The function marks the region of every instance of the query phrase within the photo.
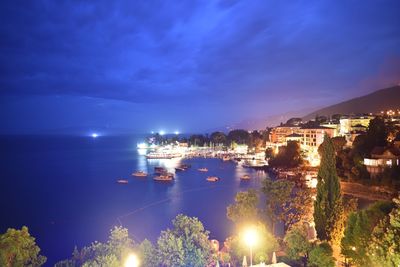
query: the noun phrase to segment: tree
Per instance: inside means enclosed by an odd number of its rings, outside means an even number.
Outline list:
[[[303,224],[298,224],[289,230],[284,237],[284,241],[286,245],[286,253],[289,258],[293,260],[301,260],[305,266],[308,261],[310,251],[311,251],[313,246],[309,241],[307,227]]]
[[[283,206],[283,212],[285,216],[284,221],[285,225],[285,229],[289,229],[292,226],[299,223],[306,222],[308,223],[312,221],[313,214],[312,210],[313,206],[313,202],[311,190],[310,188],[301,188],[294,190],[294,195],[291,200],[288,204]]]
[[[35,238],[30,235],[27,227],[23,226],[20,230],[9,228],[4,234],[0,235],[0,266],[10,267],[13,266],[42,266],[46,261],[46,257],[39,255],[40,249],[35,242]]]
[[[346,145],[346,141],[345,137],[341,136],[336,136],[338,137],[333,137],[332,140],[333,145],[336,153],[337,153],[342,150],[345,145]]]
[[[372,233],[371,240],[368,248],[367,253],[372,262],[377,266],[387,267],[398,266],[400,265],[400,199],[398,196],[394,201],[395,206],[389,214],[389,215],[382,219],[374,229]]]
[[[310,251],[309,256],[309,266],[312,267],[334,267],[335,265],[335,261],[333,257],[333,252],[331,247],[328,243],[324,242],[322,243],[317,245]]]
[[[294,186],[293,182],[286,180],[279,180],[273,181],[269,178],[265,178],[262,183],[262,191],[266,197],[266,209],[267,215],[270,219],[272,224],[272,231],[274,234],[274,229],[275,223],[279,220],[286,220],[286,214],[282,212],[291,200],[291,194]]]
[[[140,256],[141,265],[143,266],[147,266],[152,267],[158,266],[158,261],[156,256],[155,258],[156,252],[156,250],[152,244],[149,240],[145,239],[138,247],[138,252]]]
[[[314,205],[314,218],[316,231],[318,236],[321,240],[325,240],[333,242],[334,244],[338,244],[343,234],[345,217],[339,180],[336,171],[336,163],[334,147],[331,139],[326,134],[324,140],[320,147],[321,155],[321,162],[318,174],[317,196]]]
[[[235,203],[227,207],[227,217],[231,220],[237,224],[244,221],[254,221],[258,216],[259,212],[257,206],[259,202],[259,197],[254,189],[249,189],[248,191],[238,192],[235,197]]]
[[[269,256],[278,248],[278,244],[275,238],[262,222],[258,222],[252,225],[257,233],[257,242],[253,249],[253,263],[265,262],[269,260]],[[225,243],[226,246],[230,255],[230,258],[233,266],[239,266],[242,260],[245,255],[249,258],[249,248],[244,241],[244,237],[240,228],[238,234],[228,238]]]
[[[368,148],[369,152],[376,146],[380,146],[382,147],[386,146],[387,142],[387,136],[388,132],[385,123],[384,119],[380,117],[376,117],[370,121],[367,131],[366,140],[366,144]]]
[[[233,130],[228,133],[228,139],[229,143],[244,144],[248,144],[249,140],[249,135],[248,131],[240,129],[235,129],[237,130]]]
[[[217,146],[222,146],[226,144],[227,140],[227,139],[226,135],[222,132],[213,132],[210,137],[212,143]]]
[[[350,259],[350,262],[358,266],[370,266],[372,265],[366,253],[369,245],[372,232],[374,228],[382,218],[383,219],[390,212],[394,205],[391,202],[379,201],[368,207],[367,209],[352,213],[348,218],[346,227],[344,232],[344,236],[341,241],[341,252],[346,258]]]
[[[288,141],[286,146],[281,146],[277,155],[273,158],[269,160],[269,165],[275,167],[286,167],[291,168],[299,166],[302,162],[302,160],[300,146],[298,142],[292,141]]]
[[[202,223],[196,217],[190,217],[180,214],[173,221],[173,230],[169,230],[163,231],[157,243],[158,244],[157,253],[161,264],[164,266],[206,266],[212,255],[212,247],[209,238],[209,232],[205,230]]]

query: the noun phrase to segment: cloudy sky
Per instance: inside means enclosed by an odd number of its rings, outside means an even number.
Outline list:
[[[122,131],[143,132],[163,130],[189,132],[206,130],[251,118],[258,118],[285,112],[321,107],[392,85],[400,81],[400,1],[265,1],[164,1],[1,1],[0,6],[0,133],[50,132],[54,129],[87,132],[103,129],[111,133]]]

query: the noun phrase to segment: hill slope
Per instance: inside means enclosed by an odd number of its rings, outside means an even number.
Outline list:
[[[314,119],[316,115],[322,115],[329,116],[335,114],[346,114],[369,113],[377,113],[383,110],[392,109],[396,109],[400,108],[400,85],[398,85],[393,87],[382,89],[361,97],[355,98],[321,109],[315,111],[309,114],[302,119],[307,120]]]

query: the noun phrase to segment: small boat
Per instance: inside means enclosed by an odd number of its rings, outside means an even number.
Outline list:
[[[215,176],[209,176],[209,178],[208,176],[206,180],[210,182],[215,182],[219,181],[219,178]]]
[[[154,170],[156,174],[162,174],[167,172],[167,170],[163,167],[154,167]]]
[[[117,183],[122,184],[128,184],[128,180],[124,179],[119,179],[118,178]]]
[[[149,175],[145,172],[141,171],[137,171],[137,172],[132,173],[132,176],[139,177],[146,177]]]
[[[183,164],[179,167],[186,169],[191,168],[191,165],[189,164]]]
[[[198,171],[203,172],[208,172],[208,169],[206,168],[199,168]]]
[[[242,180],[250,180],[251,176],[250,178],[250,175],[246,174],[241,177],[239,178]]]
[[[175,170],[178,171],[185,171],[186,169],[187,168],[180,167],[176,167]]]
[[[172,176],[168,174],[161,174],[163,175],[155,176],[153,179],[156,181],[171,181],[173,180],[173,176]]]
[[[230,157],[228,156],[223,156],[222,159],[224,161],[229,161],[230,159]]]

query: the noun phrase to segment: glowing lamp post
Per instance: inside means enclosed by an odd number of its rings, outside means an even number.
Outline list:
[[[257,234],[255,230],[251,228],[247,230],[246,231],[244,234],[244,240],[247,246],[249,246],[250,250],[250,266],[252,266],[252,253],[253,247],[255,244],[257,240]]]
[[[125,262],[124,267],[138,267],[139,265],[139,260],[135,254],[131,254],[126,258]]]

